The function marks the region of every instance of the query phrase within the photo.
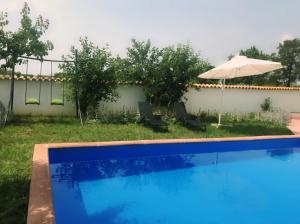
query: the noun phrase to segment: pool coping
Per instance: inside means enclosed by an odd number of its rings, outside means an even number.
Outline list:
[[[48,151],[49,148],[61,148],[76,147],[109,146],[144,144],[157,144],[180,143],[212,142],[229,141],[254,140],[283,139],[296,138],[300,138],[300,135],[278,135],[276,136],[261,136],[247,137],[213,138],[178,139],[145,140],[122,141],[96,142],[63,143],[45,144],[36,144],[34,148],[32,163],[32,173],[30,187],[29,201],[27,219],[27,224],[54,224],[54,215],[52,194],[50,174],[49,166]]]

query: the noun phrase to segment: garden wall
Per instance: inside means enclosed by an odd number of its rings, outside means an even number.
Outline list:
[[[260,106],[266,98],[270,97],[272,102],[271,106],[275,109],[283,110],[287,112],[300,112],[300,90],[275,90],[259,89],[231,88],[224,89],[223,112],[246,112],[244,113],[252,112],[258,112],[262,110]],[[190,88],[188,92],[184,95],[188,99],[186,105],[189,111],[196,113],[200,110],[208,111],[221,110],[221,88],[202,88],[198,90],[194,88]]]
[[[300,90],[295,88],[288,89],[284,88],[261,88],[251,89],[243,87],[231,86],[231,88],[226,88],[224,92],[224,97],[223,112],[259,112],[261,104],[265,98],[270,97],[274,108],[283,110],[289,112],[300,112]],[[65,106],[50,106],[50,81],[42,81],[41,101],[41,105],[25,105],[25,80],[15,80],[15,87],[14,110],[15,114],[24,115],[75,115],[75,104],[65,99]],[[194,113],[201,111],[216,111],[220,109],[221,101],[221,92],[217,85],[201,85],[196,87],[190,87],[184,98],[184,102],[186,99],[187,110]],[[115,103],[101,103],[101,108],[110,111],[116,111],[124,109],[137,110],[137,102],[145,100],[145,97],[141,88],[136,86],[119,86],[118,91],[120,98]],[[0,80],[0,100],[4,105],[8,104],[10,85],[10,80]],[[38,97],[38,81],[28,81],[28,97]],[[61,83],[54,81],[53,88],[53,98],[61,98]]]

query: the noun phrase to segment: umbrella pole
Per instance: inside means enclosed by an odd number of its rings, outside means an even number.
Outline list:
[[[221,125],[221,119],[223,108],[223,101],[224,93],[225,79],[222,80],[221,95],[221,107],[218,118],[218,123],[217,127],[220,127]]]

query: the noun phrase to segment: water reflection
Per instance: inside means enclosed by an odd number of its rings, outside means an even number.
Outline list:
[[[133,158],[126,158],[101,160],[70,162],[54,164],[51,164],[51,176],[58,182],[63,181],[68,182],[71,188],[77,182],[90,180],[94,180],[117,177],[137,175],[146,174],[154,172],[159,172],[171,170],[182,169],[198,166],[223,163],[236,161],[253,159],[261,157],[269,156],[272,158],[283,160],[288,160],[291,155],[296,152],[299,152],[299,148],[285,148],[283,149],[253,150],[245,151],[221,152],[190,154],[183,154],[164,156]]]
[[[196,155],[192,155],[178,155],[159,157],[151,157],[128,159],[121,159],[99,160],[90,161],[72,162],[56,164],[51,164],[52,168],[52,178],[54,178],[58,181],[64,181],[77,182],[89,180],[93,180],[116,177],[125,176],[129,176],[169,170],[179,169],[191,167],[195,166],[193,159]]]
[[[289,160],[293,153],[298,151],[296,148],[295,150],[292,148],[285,148],[281,149],[278,149],[268,150],[268,155],[269,153],[270,157],[284,161],[288,161]]]

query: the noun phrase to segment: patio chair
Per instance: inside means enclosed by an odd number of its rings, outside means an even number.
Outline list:
[[[198,128],[202,130],[202,131],[206,131],[206,125],[202,122],[200,120],[197,116],[194,116],[187,113],[184,103],[180,102],[181,103],[176,103],[174,104],[174,108],[176,119],[176,120],[181,122],[190,127],[194,128]]]
[[[162,120],[160,115],[153,115],[152,110],[152,106],[147,102],[139,102],[138,105],[140,116],[140,121],[153,127],[156,128],[163,130],[168,130],[167,124],[164,122]]]

